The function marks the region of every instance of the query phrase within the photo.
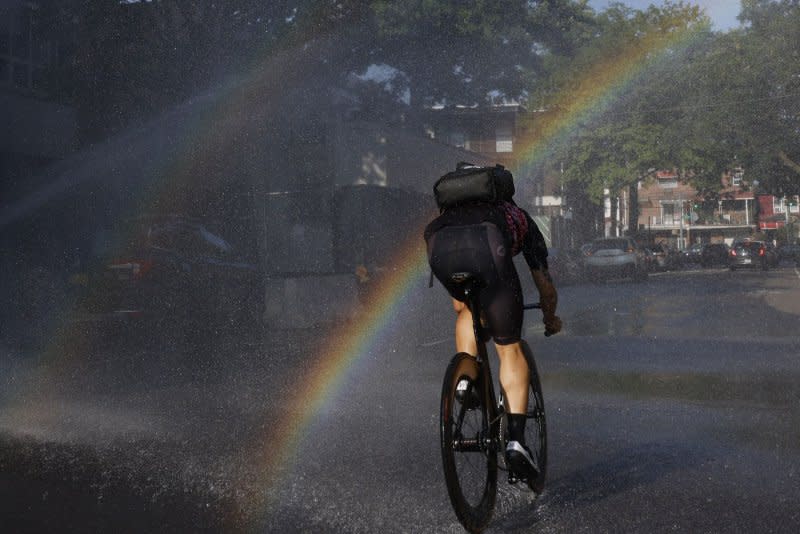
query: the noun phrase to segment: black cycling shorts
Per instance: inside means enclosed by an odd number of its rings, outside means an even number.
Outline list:
[[[454,299],[464,302],[465,297],[459,286],[451,281],[451,274],[458,272],[469,272],[479,276],[485,286],[481,289],[481,305],[484,311],[484,317],[497,344],[506,345],[520,341],[523,317],[523,297],[520,281],[510,253],[501,230],[491,223],[484,223],[464,226],[448,226],[441,228],[428,238],[427,247],[429,263],[434,274]]]

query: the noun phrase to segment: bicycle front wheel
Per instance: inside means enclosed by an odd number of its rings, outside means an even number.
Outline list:
[[[522,348],[529,367],[529,381],[528,402],[526,412],[527,420],[525,430],[525,440],[537,464],[539,474],[535,479],[527,481],[529,486],[535,493],[540,493],[544,487],[547,469],[547,433],[544,403],[539,373],[531,350],[527,343],[522,339]]]
[[[445,480],[450,499],[457,516],[464,527],[471,532],[479,532],[487,525],[493,513],[497,488],[497,448],[496,438],[498,431],[491,417],[494,411],[485,398],[479,381],[474,381],[469,378],[478,376],[478,366],[475,358],[465,353],[459,353],[454,356],[446,372],[441,396],[440,415],[441,446]],[[470,379],[469,390],[456,393],[457,384],[463,379]],[[477,387],[477,396],[470,390]]]

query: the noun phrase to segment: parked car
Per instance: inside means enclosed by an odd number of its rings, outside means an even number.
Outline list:
[[[729,247],[723,243],[710,243],[702,246],[700,254],[700,262],[703,268],[707,268],[716,265],[727,266],[729,261]]]
[[[731,248],[729,254],[729,265],[730,271],[742,267],[760,268],[766,270],[778,264],[777,254],[771,245],[763,241],[741,241],[734,244]]]
[[[595,240],[587,251],[584,261],[586,276],[591,279],[610,277],[630,277],[638,281],[646,279],[648,275],[646,255],[643,248],[639,247],[633,239],[624,237],[616,238],[603,238]]]
[[[675,268],[678,262],[674,251],[668,247],[660,243],[657,243],[646,246],[645,251],[648,259],[649,271],[666,271]]]
[[[120,230],[111,234],[112,247],[107,247],[104,255],[94,259],[94,265],[88,269],[87,289],[81,304],[85,314],[95,320],[126,319],[150,324],[150,320],[171,326],[188,321],[210,327],[259,320],[263,292],[259,271],[254,263],[244,259],[227,240],[208,228],[207,223],[189,218],[172,216],[147,216],[126,222]]]
[[[693,264],[700,263],[702,248],[702,244],[694,244],[681,252],[681,263],[685,265],[689,264]]]

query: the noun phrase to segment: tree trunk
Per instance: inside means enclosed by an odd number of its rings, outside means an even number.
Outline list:
[[[610,202],[610,236],[615,237],[618,235],[618,227],[617,210],[619,202],[619,197],[617,196],[617,192],[612,190],[609,194]]]
[[[639,229],[639,219],[640,211],[638,201],[638,183],[634,183],[629,186],[629,200],[628,204],[629,218],[628,217],[629,225],[629,234],[634,235],[638,233]]]

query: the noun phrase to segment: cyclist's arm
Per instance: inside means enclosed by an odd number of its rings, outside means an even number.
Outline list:
[[[547,269],[531,269],[531,274],[538,291],[541,308],[543,315],[543,321],[547,334],[553,334],[558,333],[561,329],[561,320],[556,314],[558,295],[549,273]]]
[[[535,223],[527,212],[525,212],[529,230],[526,234],[523,246],[523,253],[540,296],[540,303],[543,315],[543,320],[548,336],[561,331],[561,320],[556,314],[558,295],[548,270],[547,257],[548,253],[544,238]]]

